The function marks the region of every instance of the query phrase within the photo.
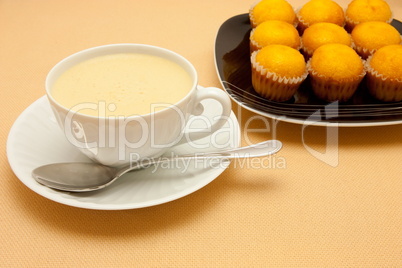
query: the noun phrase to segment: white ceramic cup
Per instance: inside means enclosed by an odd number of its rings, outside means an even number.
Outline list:
[[[130,163],[130,161],[160,156],[169,148],[179,143],[183,143],[190,136],[192,141],[208,136],[222,127],[230,116],[231,110],[231,102],[226,93],[217,88],[197,88],[198,78],[196,70],[190,62],[176,53],[166,49],[142,44],[112,44],[83,50],[64,59],[53,67],[46,78],[46,92],[52,109],[57,120],[68,140],[90,158],[104,165],[117,166]],[[145,115],[109,117],[103,116],[92,116],[73,111],[57,102],[52,96],[52,86],[60,75],[73,66],[83,61],[96,57],[115,53],[143,53],[161,57],[177,63],[186,70],[193,82],[186,96],[175,104]],[[219,102],[222,107],[221,112],[214,121],[205,129],[185,132],[185,127],[188,122],[190,115],[202,116],[203,108],[201,101],[207,99],[213,99]]]

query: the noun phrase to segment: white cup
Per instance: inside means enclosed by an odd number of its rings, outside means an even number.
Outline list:
[[[192,141],[208,136],[222,127],[230,116],[231,110],[231,103],[228,95],[218,88],[197,88],[198,80],[197,72],[191,63],[183,57],[169,50],[153,46],[140,44],[112,44],[83,50],[64,59],[53,67],[46,78],[46,92],[52,109],[58,122],[69,141],[91,159],[105,165],[116,166],[130,163],[133,159],[137,160],[160,156],[168,149],[177,144],[185,142],[190,135]],[[125,116],[91,116],[79,112],[79,110],[75,112],[57,102],[52,96],[52,86],[60,75],[73,66],[83,61],[96,57],[118,53],[143,53],[161,57],[177,63],[186,70],[192,80],[192,86],[187,95],[175,104],[147,114],[124,117]],[[219,102],[222,107],[221,112],[210,126],[205,129],[194,131],[184,131],[191,115],[202,116],[203,108],[201,101],[206,99],[213,99]],[[100,107],[101,104],[91,104]]]

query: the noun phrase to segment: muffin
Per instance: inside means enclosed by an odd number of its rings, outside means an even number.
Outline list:
[[[392,12],[389,6],[386,1],[382,0],[353,0],[348,6],[345,13],[346,24],[346,28],[350,33],[354,27],[360,23],[370,21],[380,21],[388,23],[391,23],[392,19]]]
[[[370,22],[364,22],[357,25],[353,30],[351,34],[353,41],[355,49],[360,56],[364,59],[371,55],[378,49],[386,45],[401,44],[401,37],[399,32],[391,25],[387,23],[383,22],[375,21]]]
[[[310,76],[311,86],[315,95],[321,99],[328,101],[346,101],[351,98],[357,89],[359,84],[365,75],[365,71],[364,62],[352,48],[343,44],[325,44],[316,49],[308,63],[307,66]]]
[[[250,22],[253,28],[254,28],[261,23],[265,21],[272,20],[278,20],[287,22],[293,25],[297,24],[296,16],[293,8],[287,1],[283,0],[261,0],[251,7],[249,12]]]
[[[305,4],[297,13],[297,18],[299,22],[298,24],[298,28],[301,34],[305,31],[304,30],[315,23],[322,22],[327,22],[336,24],[342,27],[344,26],[345,22],[344,9],[335,2],[331,0],[311,0]]]
[[[308,75],[303,55],[297,50],[287,46],[281,45],[269,45],[257,51],[254,51],[251,56],[252,74],[252,84],[256,92],[264,98],[275,101],[285,101],[290,99],[295,94],[301,83],[305,80]]]
[[[302,51],[307,60],[312,56],[314,51],[319,47],[325,44],[335,43],[344,44],[351,47],[352,43],[351,38],[344,28],[338,25],[331,23],[321,22],[323,23],[316,23],[305,30],[302,36]]]
[[[367,85],[371,94],[376,98],[383,101],[402,101],[402,45],[388,45],[390,46],[385,46],[377,50],[373,55],[369,57],[366,63],[367,69]]]
[[[296,29],[294,26],[286,22],[274,20],[270,21],[266,21],[260,24],[254,29],[251,31],[250,38],[250,48],[251,52],[252,52],[268,45],[275,44],[279,44],[289,46],[295,49],[300,49],[300,38]]]

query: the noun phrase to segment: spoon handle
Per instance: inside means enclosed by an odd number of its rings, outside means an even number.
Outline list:
[[[282,147],[282,143],[277,140],[270,140],[248,146],[231,149],[223,151],[209,153],[209,152],[204,153],[184,155],[178,156],[178,158],[224,158],[228,159],[239,158],[258,157],[270,155],[275,153],[279,151]]]
[[[168,158],[160,157],[162,158],[155,158],[145,159],[131,164],[127,167],[122,169],[118,172],[117,177],[119,177],[124,174],[130,171],[145,168],[157,164],[165,162],[175,161],[181,159],[204,159],[209,158],[230,159],[239,158],[260,157],[270,155],[275,153],[279,151],[282,147],[282,143],[277,140],[270,140],[244,147],[236,148],[217,152],[182,155]]]

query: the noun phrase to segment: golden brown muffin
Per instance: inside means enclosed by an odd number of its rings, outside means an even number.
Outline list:
[[[351,98],[365,74],[364,62],[352,48],[343,44],[325,44],[316,49],[307,65],[309,71],[311,84],[313,90],[317,97],[327,101],[345,101]]]
[[[283,0],[262,0],[257,3],[251,7],[249,12],[250,22],[253,28],[254,28],[261,23],[265,21],[272,20],[278,20],[287,22],[293,25],[297,22],[295,13],[293,8],[287,1]]]
[[[301,34],[305,31],[304,30],[315,23],[322,22],[327,22],[336,24],[343,27],[345,23],[345,18],[343,9],[335,2],[331,0],[311,0],[305,4],[297,13],[297,17],[299,22],[298,27]]]
[[[367,82],[370,93],[379,100],[386,101],[402,101],[402,45],[388,45],[390,46],[385,46],[377,50],[373,55],[369,57],[366,63],[367,67]]]
[[[345,13],[346,23],[346,28],[350,33],[354,27],[360,23],[370,21],[380,21],[388,23],[391,23],[392,19],[392,12],[387,2],[383,0],[352,0],[348,6]]]
[[[266,21],[260,24],[254,29],[252,31],[250,35],[250,48],[251,52],[252,52],[268,45],[275,44],[279,44],[289,46],[296,49],[300,49],[300,38],[296,29],[294,26],[286,22],[274,20],[270,21]]]
[[[351,34],[353,41],[355,49],[360,56],[364,59],[371,55],[378,49],[386,45],[399,44],[401,43],[401,38],[400,34],[393,26],[389,24],[384,22],[374,21],[364,22],[357,25],[353,30]]]
[[[287,46],[281,45],[269,45],[257,51],[254,51],[251,56],[252,72],[252,85],[257,93],[267,99],[277,101],[285,101],[290,99],[295,93],[307,76],[307,70],[303,55],[297,50]]]
[[[335,43],[344,44],[351,47],[352,43],[351,38],[344,28],[338,25],[331,23],[321,22],[323,23],[316,23],[305,30],[302,37],[302,49],[303,53],[307,59],[311,57],[316,49],[321,46],[326,44]]]

